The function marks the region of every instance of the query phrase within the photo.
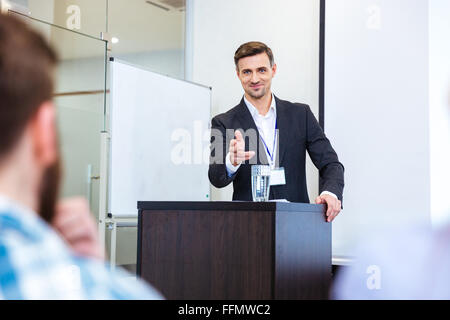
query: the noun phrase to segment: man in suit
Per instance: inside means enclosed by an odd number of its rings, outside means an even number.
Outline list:
[[[269,199],[285,199],[292,202],[309,203],[306,180],[305,159],[307,150],[320,175],[320,194],[314,202],[327,205],[327,221],[331,223],[340,211],[344,184],[344,168],[308,105],[281,100],[271,93],[271,82],[277,70],[271,49],[261,42],[249,42],[240,46],[234,56],[236,71],[245,93],[239,105],[228,111],[213,118],[211,128],[211,155],[208,175],[211,183],[218,188],[224,187],[233,182],[233,200],[252,201],[251,176],[251,164],[269,164],[272,169],[270,193]]]

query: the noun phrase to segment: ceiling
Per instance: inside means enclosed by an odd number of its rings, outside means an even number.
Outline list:
[[[42,20],[67,28],[74,19],[76,11],[70,11],[72,5],[78,6],[80,15],[80,29],[76,31],[99,38],[101,32],[108,31],[109,36],[118,38],[119,42],[111,45],[112,53],[121,54],[183,49],[184,45],[185,0],[75,0],[28,0],[28,6],[32,17]],[[40,23],[34,22],[35,26],[45,33],[52,43],[57,49],[62,59],[73,59],[100,56],[104,53],[104,45],[99,41],[65,30]]]

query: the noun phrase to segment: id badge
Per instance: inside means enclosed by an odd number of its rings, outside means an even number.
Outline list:
[[[270,185],[270,186],[285,185],[286,183],[285,176],[285,172],[284,168],[274,168],[271,170]]]

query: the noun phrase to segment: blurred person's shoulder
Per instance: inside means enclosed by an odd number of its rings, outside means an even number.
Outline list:
[[[76,258],[76,264],[80,269],[80,274],[85,291],[87,299],[107,299],[130,300],[160,300],[165,298],[157,290],[136,276],[118,266],[112,271],[108,263],[90,259],[80,258]]]
[[[0,280],[0,291],[4,299],[160,299],[164,298],[155,289],[123,270],[119,269],[113,272],[101,261],[79,257],[73,254],[71,250],[55,231],[34,213],[0,196]]]
[[[4,299],[30,299],[53,298],[61,294],[60,289],[64,284],[63,279],[64,262],[69,256],[55,233],[51,232],[50,227],[34,213],[28,209],[23,207],[4,197],[0,196],[0,279],[0,289]]]

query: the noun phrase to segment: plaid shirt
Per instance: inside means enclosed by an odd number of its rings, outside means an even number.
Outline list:
[[[75,256],[57,233],[36,214],[1,196],[0,197],[0,299],[11,299],[15,300],[24,299],[160,299],[164,298],[156,291],[139,280],[130,279],[131,275],[120,269],[112,273],[105,264],[98,261]]]

